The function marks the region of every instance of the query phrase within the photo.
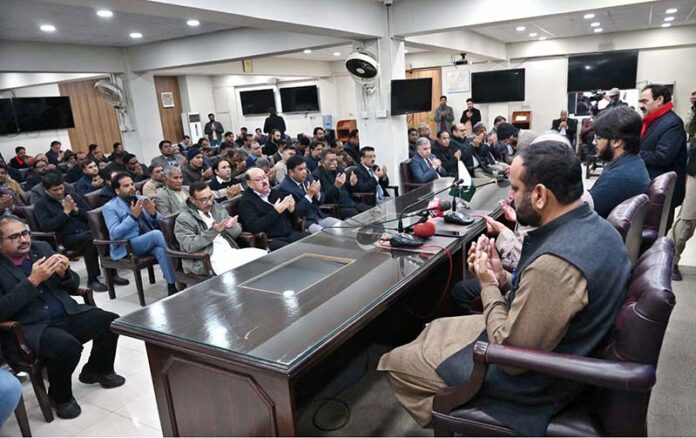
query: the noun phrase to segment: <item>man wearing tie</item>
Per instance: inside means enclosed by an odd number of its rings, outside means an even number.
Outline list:
[[[417,151],[416,155],[411,159],[409,165],[413,179],[419,183],[427,183],[446,175],[446,171],[442,166],[440,160],[431,154],[431,145],[428,139],[421,137],[416,141]]]
[[[358,178],[357,184],[350,186],[349,190],[353,193],[359,192],[362,193],[374,193],[377,204],[383,202],[385,198],[389,196],[386,189],[389,184],[389,180],[387,174],[387,170],[385,166],[380,167],[375,165],[376,154],[374,148],[370,146],[366,146],[360,149],[360,163],[356,168],[355,172]]]

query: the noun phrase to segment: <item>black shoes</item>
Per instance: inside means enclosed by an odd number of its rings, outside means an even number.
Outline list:
[[[62,419],[72,419],[78,417],[81,413],[81,408],[77,402],[73,396],[68,402],[60,403],[52,402],[57,416]]]
[[[104,388],[114,388],[122,386],[126,380],[125,378],[113,372],[105,374],[102,374],[82,371],[79,376],[79,381],[86,384],[91,384],[98,383]]]
[[[170,296],[177,293],[178,291],[176,285],[177,284],[168,284],[168,295]]]
[[[129,280],[128,280],[117,275],[114,275],[113,277],[113,281],[115,285],[120,286],[124,286],[129,284]]]
[[[678,265],[673,265],[672,272],[672,280],[675,281],[682,281],[682,275],[678,267]]]
[[[108,289],[106,285],[97,280],[93,280],[95,281],[89,281],[87,285],[87,287],[91,289],[95,292],[106,292]]]

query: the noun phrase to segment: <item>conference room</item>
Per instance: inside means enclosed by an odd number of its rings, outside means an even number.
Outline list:
[[[0,38],[0,271],[0,436],[177,436],[690,435],[696,426],[691,410],[693,340],[690,313],[696,281],[696,190],[696,4],[695,0],[564,2],[370,0],[211,2],[152,0],[95,3],[78,0],[4,0]]]

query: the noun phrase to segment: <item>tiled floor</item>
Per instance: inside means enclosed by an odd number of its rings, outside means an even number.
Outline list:
[[[74,394],[82,408],[82,415],[72,420],[55,419],[52,423],[46,423],[43,419],[29,381],[24,383],[24,397],[34,436],[161,436],[161,432],[144,344],[137,340],[120,337],[116,360],[116,370],[127,378],[127,383],[119,388],[107,390],[95,385],[83,385],[74,375]],[[674,371],[666,375],[663,367],[651,403],[651,434],[683,435],[693,433],[693,430],[668,427],[660,423],[669,423],[670,401],[677,395],[684,403],[680,411],[693,404],[683,397],[690,397],[693,392],[676,394],[671,389],[679,392],[680,384],[675,382],[692,381],[687,370],[693,369],[694,351],[683,352],[681,347],[669,348],[670,343],[679,339],[691,339],[686,333],[692,333],[694,328],[689,310],[682,307],[691,303],[691,299],[681,300],[680,294],[693,293],[696,282],[696,239],[691,239],[682,259],[682,265],[694,267],[686,270],[685,281],[675,291],[679,302],[665,342],[661,364]],[[385,435],[432,434],[432,432],[420,430],[398,405],[391,395],[383,394],[391,392],[379,376],[374,378],[378,380],[366,379],[350,391],[355,392],[354,398],[348,401],[353,409],[355,419],[360,412],[373,416],[375,404],[387,403],[378,410],[388,416],[367,432],[365,424],[349,424],[339,434],[360,435],[368,434]],[[140,308],[135,290],[133,278],[121,273],[132,281],[130,286],[116,288],[118,299],[110,301],[106,293],[95,294],[96,301],[101,308],[123,315]],[[150,286],[146,282],[146,301],[150,303],[166,296],[166,287],[157,271],[158,284]],[[17,436],[19,432],[16,422],[12,416],[0,432],[0,436]],[[73,262],[73,267],[84,280],[85,274],[83,261]],[[325,434],[310,427],[303,428],[301,423],[300,429],[303,434]],[[87,358],[91,344],[86,344],[78,371]],[[672,373],[685,373],[682,380]],[[681,421],[674,418],[675,425]]]

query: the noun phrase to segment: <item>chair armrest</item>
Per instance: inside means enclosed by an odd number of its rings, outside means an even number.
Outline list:
[[[241,232],[239,236],[238,236],[236,240],[240,243],[240,247],[255,247],[255,237],[252,233],[246,232]]]
[[[628,362],[613,361],[595,358],[532,350],[516,347],[477,342],[482,346],[474,350],[474,361],[479,362],[529,370],[595,386],[624,391],[637,392],[649,392],[656,382],[655,366],[651,365]]]
[[[206,270],[211,277],[215,275],[211,264],[209,255],[202,252],[187,253],[182,251],[178,251],[167,248],[166,253],[172,258],[177,259],[200,260],[202,261]]]
[[[19,353],[23,355],[22,359],[27,362],[32,363],[36,360],[36,358],[32,350],[28,347],[23,328],[19,321],[8,321],[0,322],[0,333],[7,333],[13,335],[14,338],[19,348]]]
[[[301,217],[298,217],[296,220],[295,226],[297,231],[301,233],[303,233],[305,232],[306,222],[305,224],[305,219]]]
[[[389,185],[385,187],[389,188],[387,189],[392,189],[394,192],[394,197],[399,197],[399,186],[391,185]]]
[[[126,250],[127,254],[133,258],[135,257],[132,247],[129,240],[122,239],[116,240],[104,240],[96,239],[92,241],[96,247],[105,246],[108,250],[110,244],[123,244],[126,246]]]
[[[340,212],[339,208],[337,204],[329,203],[325,204],[323,204],[318,207],[325,213],[333,217],[340,219]]]
[[[255,241],[255,247],[261,249],[268,250],[268,239],[269,241],[267,234],[264,232],[254,233]]]
[[[351,195],[357,202],[361,202],[368,205],[376,205],[376,196],[374,193],[366,192],[353,192],[355,193],[351,193]]]
[[[54,250],[59,251],[59,244],[57,236],[55,232],[31,231],[31,237],[33,238],[47,240]]]
[[[89,288],[80,287],[78,290],[70,294],[70,295],[75,296],[81,296],[86,304],[91,305],[96,307],[96,303],[94,300],[93,294],[93,290]]]

